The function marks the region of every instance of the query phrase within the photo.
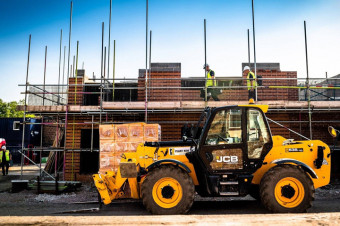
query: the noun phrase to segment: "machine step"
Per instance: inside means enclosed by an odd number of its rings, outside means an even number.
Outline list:
[[[219,194],[222,196],[238,196],[239,194],[239,192],[220,192]]]
[[[238,181],[220,181],[220,185],[238,185],[239,184]]]

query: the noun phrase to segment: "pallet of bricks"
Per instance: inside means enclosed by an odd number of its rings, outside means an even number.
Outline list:
[[[145,142],[145,141],[149,142],[158,141],[161,139],[161,128],[159,124],[133,123],[129,124],[119,124],[101,125],[99,126],[100,140],[100,165],[99,172],[104,173],[110,170],[115,171],[118,169],[121,157],[122,154],[126,152],[135,152],[140,144]]]

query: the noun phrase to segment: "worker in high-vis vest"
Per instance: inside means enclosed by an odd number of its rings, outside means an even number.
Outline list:
[[[6,146],[4,145],[2,145],[0,152],[0,164],[1,162],[3,176],[8,175],[9,164],[11,159],[11,155],[9,151],[10,150],[6,150]]]
[[[248,93],[248,97],[249,101],[254,101],[256,100],[256,96],[257,80],[255,74],[251,71],[249,66],[245,66],[243,70],[243,73],[247,74],[247,83]]]
[[[218,94],[219,90],[215,88],[210,88],[212,87],[216,87],[217,85],[217,81],[215,79],[215,72],[212,70],[210,68],[208,64],[205,64],[203,68],[204,69],[207,71],[207,79],[206,83],[207,93],[207,100],[211,99],[210,98],[210,96],[216,101],[220,101],[218,97]]]

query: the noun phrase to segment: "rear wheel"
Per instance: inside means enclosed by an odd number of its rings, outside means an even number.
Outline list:
[[[193,182],[191,178],[185,171],[178,167],[171,165],[163,165],[152,170],[146,177],[142,185],[141,190],[143,203],[148,211],[154,214],[182,214],[188,212],[191,207],[193,203],[195,191]]]
[[[301,169],[296,166],[290,165],[281,165],[271,169],[266,173],[261,181],[260,188],[260,192],[261,200],[264,206],[269,210],[273,212],[282,213],[295,213],[306,212],[307,209],[311,207],[311,204],[314,199],[314,193],[315,191],[311,180],[307,174]]]

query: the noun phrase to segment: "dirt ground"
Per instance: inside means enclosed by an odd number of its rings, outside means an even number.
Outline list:
[[[145,209],[140,201],[132,200],[119,200],[97,211],[98,203],[88,203],[76,204],[79,202],[97,201],[97,196],[96,189],[90,185],[85,185],[78,191],[59,195],[47,194],[41,194],[37,195],[34,191],[23,191],[19,193],[4,192],[0,193],[0,224],[16,225],[21,224],[27,225],[36,224],[47,225],[45,224],[58,225],[70,224],[79,225],[94,225],[123,224],[127,225],[138,224],[162,224],[171,225],[176,224],[205,225],[209,224],[220,225],[242,225],[246,224],[255,225],[282,225],[282,221],[288,222],[292,225],[340,225],[340,186],[328,186],[321,189],[317,189],[316,198],[311,209],[309,209],[307,214],[272,214],[262,207],[262,204],[248,196],[243,198],[206,198],[196,197],[193,207],[187,215],[173,216],[152,216]],[[79,212],[71,212],[75,210],[83,210],[87,208],[87,211]]]

